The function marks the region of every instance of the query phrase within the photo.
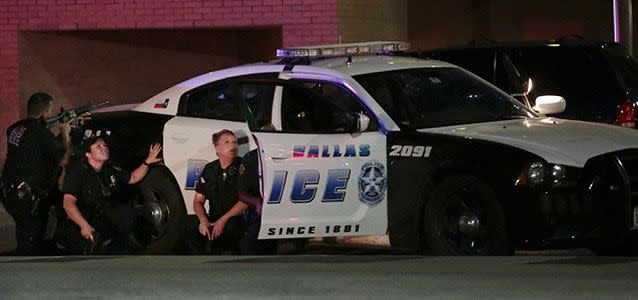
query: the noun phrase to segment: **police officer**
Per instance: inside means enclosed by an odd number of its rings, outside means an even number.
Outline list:
[[[70,165],[66,173],[62,190],[64,194],[63,202],[65,212],[70,220],[63,229],[61,240],[67,247],[68,253],[77,254],[89,253],[105,241],[112,238],[107,250],[111,253],[128,253],[133,251],[132,232],[136,217],[135,211],[126,197],[122,194],[124,186],[137,183],[142,180],[147,173],[150,166],[163,160],[158,157],[161,147],[158,143],[150,146],[148,155],[141,165],[131,173],[123,170],[109,161],[109,149],[105,141],[101,137],[93,136],[85,140],[79,155],[83,156],[81,160]]]
[[[277,249],[277,240],[268,239],[266,240],[258,240],[258,237],[261,224],[261,214],[263,202],[260,191],[259,179],[260,177],[259,173],[258,150],[254,149],[246,154],[243,158],[239,169],[238,186],[238,197],[241,203],[249,207],[246,214],[246,228],[245,233],[240,242],[240,250],[241,254],[257,255],[274,254]]]
[[[212,135],[212,139],[218,159],[205,165],[196,186],[196,193],[194,197],[193,206],[195,216],[187,216],[182,223],[182,232],[186,246],[190,253],[197,254],[212,252],[217,254],[226,253],[237,253],[239,240],[243,232],[243,223],[240,216],[245,210],[247,206],[237,200],[237,177],[241,159],[237,155],[237,140],[233,132],[228,130],[223,130]],[[206,213],[204,205],[207,198],[209,202],[209,213]]]
[[[66,164],[71,151],[69,134],[71,126],[67,123],[61,123],[59,127],[60,134],[57,139],[44,122],[44,118],[51,116],[53,98],[45,93],[39,92],[34,94],[28,99],[27,108],[27,118],[12,124],[7,130],[7,154],[3,169],[2,175],[6,197],[2,199],[5,208],[15,221],[16,228],[17,255],[34,255],[45,254],[42,241],[49,209],[51,205],[60,205],[61,197],[57,184],[61,172],[61,166]]]

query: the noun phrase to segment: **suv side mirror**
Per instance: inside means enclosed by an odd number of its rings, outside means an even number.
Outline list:
[[[517,91],[519,91],[519,93],[512,93],[511,96],[516,97],[527,97],[528,94],[532,91],[534,86],[533,82],[531,78],[528,78],[523,80],[521,78],[520,82],[517,82],[518,87]]]
[[[370,122],[370,118],[366,115],[362,113],[355,113],[354,115],[356,123],[357,128],[356,129],[357,132],[363,132],[367,130],[369,126]]]
[[[552,95],[544,95],[536,98],[535,104],[532,109],[543,115],[550,114],[555,114],[560,113],[564,111],[566,107],[566,102],[564,98],[560,96]]]

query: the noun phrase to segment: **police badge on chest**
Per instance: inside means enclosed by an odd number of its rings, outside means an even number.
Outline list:
[[[232,166],[228,168],[227,171],[223,171],[222,174],[222,180],[225,181],[227,180],[227,178],[231,177],[235,175],[236,175],[237,171],[235,166]]]

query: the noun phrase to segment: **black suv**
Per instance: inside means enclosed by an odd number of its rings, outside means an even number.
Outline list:
[[[561,38],[556,40],[535,42],[501,43],[490,41],[471,41],[469,45],[406,53],[411,56],[446,61],[460,66],[472,72],[507,92],[513,95],[522,95],[527,89],[527,81],[531,79],[532,87],[527,98],[530,106],[534,106],[534,101],[538,96],[549,95],[563,96],[567,104],[564,112],[554,115],[561,118],[582,120],[620,125],[635,128],[635,118],[638,114],[636,104],[638,100],[638,65],[620,44],[608,42],[596,42],[570,38]]]

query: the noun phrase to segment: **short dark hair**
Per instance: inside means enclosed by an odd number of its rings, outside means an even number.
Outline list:
[[[106,142],[101,136],[92,135],[84,140],[81,145],[80,151],[81,151],[82,156],[84,156],[84,154],[90,152],[91,150],[91,146],[101,139],[105,141]]]
[[[42,92],[37,92],[29,97],[27,105],[27,116],[37,116],[45,112],[49,109],[53,99],[49,94]]]
[[[221,137],[226,134],[230,134],[234,136],[235,136],[234,132],[231,131],[227,129],[224,129],[212,135],[212,140],[214,145],[217,145]]]

